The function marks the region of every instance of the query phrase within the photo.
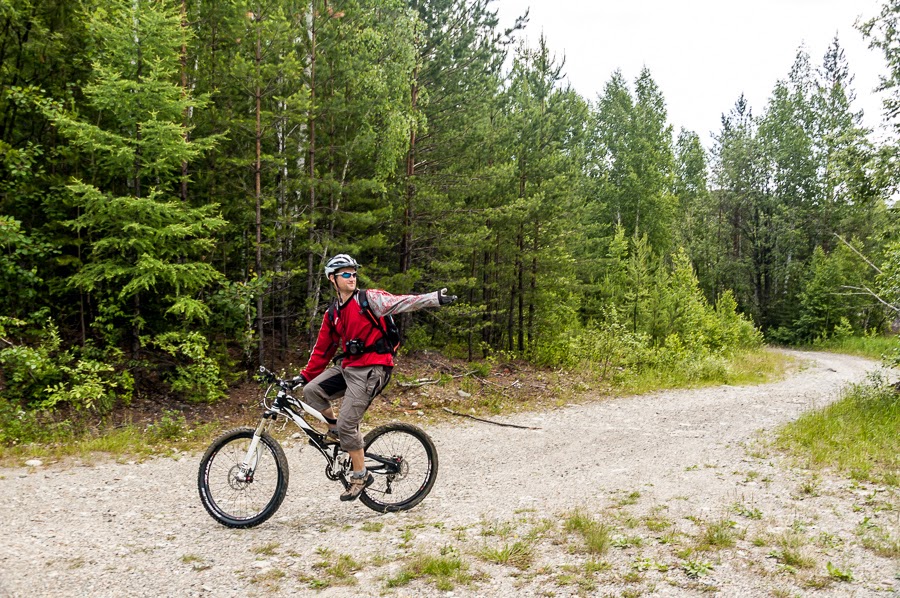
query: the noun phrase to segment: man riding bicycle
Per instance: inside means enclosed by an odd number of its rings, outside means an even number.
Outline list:
[[[353,501],[375,480],[365,469],[363,439],[358,427],[371,402],[388,384],[393,366],[394,347],[388,343],[385,316],[451,304],[457,296],[447,294],[447,289],[421,295],[393,295],[382,290],[371,289],[361,292],[357,287],[357,271],[360,265],[349,255],[337,254],[325,264],[325,273],[336,294],[336,298],[324,315],[322,325],[308,363],[299,376],[304,383],[303,393],[305,401],[328,418],[333,418],[332,400],[343,397],[336,427],[329,429],[329,436],[340,441],[341,448],[349,454],[352,466],[348,487],[340,496],[341,501]],[[332,366],[327,366],[339,349],[340,353]]]

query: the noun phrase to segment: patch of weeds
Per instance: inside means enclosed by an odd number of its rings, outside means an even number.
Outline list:
[[[758,520],[762,519],[762,512],[757,507],[749,507],[742,502],[737,502],[732,505],[731,511],[738,515],[749,519]]]
[[[633,547],[637,548],[643,546],[643,539],[639,536],[634,535],[632,536],[618,536],[612,541],[612,545],[617,548],[624,549]]]
[[[834,580],[829,577],[823,576],[810,576],[810,577],[803,579],[800,584],[803,587],[807,589],[820,590],[825,589],[833,584]]]
[[[577,580],[577,584],[579,589],[579,593],[592,593],[596,591],[597,587],[596,581],[589,577],[582,577]]]
[[[849,568],[841,569],[835,566],[829,561],[826,566],[829,576],[843,582],[849,582],[853,581],[853,577],[852,572]]]
[[[751,471],[746,472],[743,482],[746,483],[753,481],[760,477],[760,472],[753,470],[749,470]]]
[[[665,572],[669,570],[669,566],[666,564],[657,562],[653,559],[647,557],[643,557],[635,560],[632,564],[632,568],[642,572],[650,570],[654,570],[662,572]]]
[[[495,536],[504,539],[511,537],[515,531],[516,527],[514,523],[507,521],[503,522],[497,521],[481,521],[481,535],[486,537]]]
[[[323,560],[314,564],[313,567],[322,571],[324,577],[320,577],[310,584],[311,588],[318,589],[335,585],[355,585],[358,581],[353,574],[361,569],[361,565],[351,556],[346,554],[339,554],[335,555],[330,549],[325,549],[319,548],[316,552],[323,557]]]
[[[694,471],[698,470],[700,466],[696,464],[695,465],[687,466],[685,469],[686,472]]]
[[[467,584],[473,579],[468,573],[468,565],[456,554],[443,556],[425,555],[416,555],[396,576],[387,579],[386,584],[388,588],[399,587],[407,584],[416,579],[425,579],[433,583],[438,590],[447,591],[454,589],[456,584]]]
[[[361,527],[362,531],[366,532],[370,532],[377,533],[382,531],[384,526],[382,522],[371,521],[367,521]]]
[[[636,504],[641,495],[640,491],[632,491],[625,496],[618,500],[615,506],[620,507],[628,506]]]
[[[552,519],[543,519],[538,522],[530,529],[526,535],[526,539],[531,542],[536,541],[555,529],[556,521]]]
[[[715,594],[719,592],[719,587],[713,584],[707,583],[693,583],[688,586],[689,588],[701,593]]]
[[[78,569],[82,567],[86,564],[86,560],[82,557],[76,557],[69,560],[68,565],[68,569]]]
[[[518,541],[512,544],[506,544],[501,548],[484,548],[478,552],[479,558],[488,562],[516,567],[521,570],[526,570],[530,568],[534,559],[533,548],[531,544],[522,541]]]
[[[626,583],[635,584],[639,583],[643,581],[643,576],[642,572],[636,570],[632,570],[625,573],[622,577],[622,581]]]
[[[895,558],[900,557],[900,536],[894,536],[890,533],[883,530],[872,521],[870,517],[865,517],[861,523],[857,526],[856,534],[860,537],[861,543],[865,548],[881,556],[888,558]]]
[[[695,579],[706,575],[712,571],[713,567],[711,563],[707,561],[690,559],[683,562],[680,567],[689,578]]]
[[[185,554],[180,559],[182,563],[187,564],[191,564],[194,571],[202,571],[211,568],[211,565],[205,564],[203,558],[197,555],[193,554]]]
[[[611,564],[605,561],[596,561],[592,559],[586,561],[584,565],[584,571],[587,575],[591,575],[595,573],[603,572],[608,571],[612,568]]]
[[[825,549],[834,548],[843,544],[843,540],[839,537],[833,534],[826,532],[821,532],[815,540],[816,545]]]
[[[604,523],[596,521],[589,515],[578,509],[577,509],[564,517],[564,530],[568,532],[578,532],[584,539],[587,551],[591,554],[602,555],[608,550],[611,543],[611,527]]]
[[[736,522],[726,519],[720,519],[706,525],[697,540],[697,549],[702,551],[709,550],[715,550],[733,547],[736,542]]]
[[[399,548],[404,549],[408,549],[411,545],[414,538],[414,532],[410,529],[405,529],[401,535],[401,543],[399,544]]]
[[[254,547],[251,548],[251,552],[258,555],[265,556],[274,556],[276,552],[280,545],[280,543],[274,542],[263,545]]]
[[[781,429],[778,436],[778,444],[814,466],[828,466],[847,472],[853,479],[886,483],[897,481],[897,431],[900,427],[900,412],[897,408],[896,391],[881,374],[873,374],[867,381],[844,388],[842,398],[821,410],[807,413]]]
[[[799,568],[812,568],[815,564],[815,560],[811,557],[805,554],[800,548],[787,547],[783,547],[779,550],[774,550],[769,552],[767,556],[776,559],[779,564],[783,565],[782,569],[792,572]]]
[[[694,554],[695,550],[693,547],[688,546],[680,549],[675,552],[676,557],[680,559],[686,560],[690,558]]]
[[[644,518],[643,522],[645,527],[650,531],[655,532],[662,532],[668,529],[672,526],[672,522],[664,517],[652,515]]]
[[[819,488],[821,481],[818,475],[812,475],[801,483],[799,487],[800,495],[804,497],[814,497],[819,496]]]
[[[454,537],[459,541],[464,542],[468,541],[468,528],[465,526],[459,526],[452,529]]]
[[[790,527],[792,531],[796,532],[797,534],[801,534],[806,531],[808,527],[813,523],[811,522],[807,522],[800,519],[794,519],[791,523]]]
[[[660,544],[667,545],[677,544],[680,534],[674,527],[672,527],[657,539]]]
[[[277,591],[278,587],[278,583],[277,582],[286,576],[285,572],[279,569],[271,569],[267,571],[259,573],[250,578],[249,583],[265,585],[270,591]]]

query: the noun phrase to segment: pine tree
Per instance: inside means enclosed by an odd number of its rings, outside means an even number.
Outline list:
[[[117,333],[123,323],[129,331],[132,357],[140,358],[143,338],[152,343],[155,336],[174,330],[187,330],[191,323],[204,321],[210,313],[201,293],[222,276],[205,259],[213,247],[213,235],[225,224],[213,203],[196,209],[180,200],[181,163],[191,162],[214,146],[214,137],[188,139],[183,121],[184,111],[203,107],[205,100],[191,95],[179,85],[180,54],[185,34],[177,8],[168,8],[157,2],[129,0],[109,0],[92,7],[86,21],[91,35],[92,75],[83,88],[84,104],[67,107],[54,101],[46,104],[45,113],[76,150],[92,157],[97,174],[92,181],[76,180],[66,186],[77,215],[69,224],[87,238],[89,249],[79,270],[69,283],[93,296],[97,306],[93,325],[111,344],[121,341]]]

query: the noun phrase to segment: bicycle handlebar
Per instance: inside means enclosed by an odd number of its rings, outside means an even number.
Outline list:
[[[306,383],[299,375],[291,379],[283,379],[279,378],[272,372],[260,364],[258,372],[261,379],[262,378],[264,382],[274,383],[286,390],[291,390]]]

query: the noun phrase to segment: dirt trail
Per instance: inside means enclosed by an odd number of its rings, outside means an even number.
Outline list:
[[[216,524],[200,506],[196,489],[197,454],[187,454],[140,463],[0,470],[0,497],[9,531],[0,549],[0,596],[98,596],[393,595],[402,596],[637,595],[698,596],[715,587],[724,596],[814,595],[819,596],[882,596],[900,593],[900,565],[861,547],[860,522],[898,537],[897,497],[888,489],[853,484],[844,478],[799,470],[777,455],[756,449],[758,434],[833,400],[844,383],[860,380],[878,364],[859,358],[823,353],[794,353],[810,363],[785,381],[756,387],[725,387],[655,393],[509,417],[508,421],[542,428],[523,430],[472,422],[428,427],[441,455],[438,481],[431,495],[413,512],[380,516],[360,505],[338,502],[339,485],[325,481],[321,457],[286,442],[292,481],[284,504],[272,520],[253,530],[230,530]],[[616,546],[601,558],[608,570],[585,574],[578,568],[593,558],[581,549],[577,535],[547,522],[533,549],[532,563],[518,568],[480,559],[485,547],[503,547],[521,539],[545,517],[557,522],[576,506],[615,527]],[[392,589],[385,584],[418,554],[442,551],[467,563],[472,581],[442,592],[426,577]],[[706,575],[694,579],[685,573],[683,550],[707,523],[725,518],[735,520],[736,546],[696,555],[711,566]],[[792,571],[771,556],[790,529],[803,538],[815,564]],[[648,517],[670,521],[675,545],[660,543],[664,533],[644,526]],[[836,582],[823,572],[828,561],[853,571],[854,582]],[[352,579],[324,566],[341,555],[353,555]],[[331,586],[314,591],[316,577]]]

